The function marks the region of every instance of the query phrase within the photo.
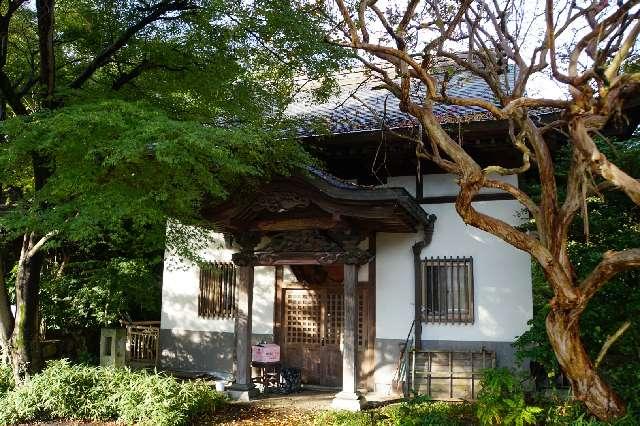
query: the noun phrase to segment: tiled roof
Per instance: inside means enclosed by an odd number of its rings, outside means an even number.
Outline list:
[[[341,72],[337,77],[339,92],[323,103],[312,100],[311,91],[318,83],[313,81],[302,81],[301,90],[287,110],[288,115],[302,120],[303,124],[300,131],[303,136],[309,136],[320,133],[319,127],[323,127],[330,133],[335,134],[377,130],[381,129],[384,122],[387,128],[413,127],[417,124],[412,117],[400,111],[398,99],[386,89],[380,89],[380,81],[362,68]],[[448,84],[447,95],[458,97],[475,97],[496,103],[490,88],[482,79],[462,70],[454,75]],[[436,104],[434,111],[441,123],[452,123],[489,120],[494,117],[481,107]],[[412,90],[412,98],[418,101],[424,97],[424,86],[416,85]],[[509,72],[506,76],[513,83],[514,73]]]
[[[391,203],[401,208],[418,223],[427,227],[431,227],[436,219],[435,215],[429,214],[417,203],[414,197],[409,194],[405,188],[397,187],[379,187],[363,186],[345,181],[317,168],[309,167],[308,169],[310,180],[314,186],[328,196],[344,201],[355,202]]]

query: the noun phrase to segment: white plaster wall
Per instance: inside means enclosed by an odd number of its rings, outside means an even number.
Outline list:
[[[532,316],[531,264],[529,255],[516,249],[494,236],[464,224],[455,210],[454,203],[421,205],[424,210],[437,216],[432,243],[420,253],[422,258],[433,256],[472,256],[474,261],[474,325],[453,325],[423,324],[422,340],[505,342],[511,342],[527,329],[527,322]],[[376,339],[395,339],[387,344],[382,343],[376,351],[374,379],[376,391],[386,393],[391,392],[391,385],[397,366],[398,351],[393,342],[406,339],[414,317],[414,270],[412,245],[422,237],[417,234],[380,234],[376,236]],[[477,209],[512,224],[521,223],[521,207],[515,200],[477,202],[473,204]],[[456,195],[455,178],[449,175],[425,175],[424,196]],[[411,193],[414,188],[414,178],[405,177],[396,179],[387,186],[407,186]],[[505,177],[508,182],[517,185],[516,177]]]
[[[430,174],[422,176],[424,180],[423,187],[423,196],[427,197],[436,196],[441,196],[456,195],[459,190],[457,183],[457,178],[455,175],[447,174]],[[516,186],[518,186],[517,175],[504,176],[493,174],[489,176],[493,179],[506,182]],[[480,194],[499,193],[503,191],[493,188],[481,188]]]
[[[422,258],[433,256],[459,256],[474,257],[474,293],[475,322],[471,325],[447,325],[427,324],[423,326],[423,340],[496,341],[511,341],[527,329],[526,323],[532,316],[532,302],[530,260],[529,255],[514,248],[496,237],[463,223],[452,203],[422,205],[424,210],[437,216],[432,243],[422,251]],[[382,339],[405,339],[413,318],[414,306],[414,272],[412,246],[422,236],[414,234],[378,234],[376,252],[376,337]],[[474,202],[477,209],[512,224],[521,223],[521,208],[516,200]],[[425,175],[425,195],[452,195],[456,192],[455,181],[451,175]],[[517,185],[516,177],[508,176],[505,180]],[[404,179],[406,184],[410,183],[409,179]]]
[[[199,268],[194,262],[181,258],[168,250],[165,254],[163,277],[161,322],[161,328],[166,329],[198,331],[234,332],[234,319],[207,319],[199,317],[197,311],[197,302],[199,290]],[[253,319],[252,324],[254,334],[273,334],[273,307],[275,291],[275,267],[260,266],[255,268],[254,277]],[[197,254],[205,260],[229,262],[234,251],[224,248],[224,240],[222,234],[212,233],[210,246],[201,250]]]
[[[413,196],[415,196],[416,176],[398,176],[396,177],[388,177],[385,187],[401,187],[405,189]]]
[[[423,180],[423,197],[442,196],[451,196],[458,194],[458,187],[456,182],[457,176],[449,174],[427,174],[422,176]],[[415,193],[416,180],[415,176],[398,176],[396,177],[389,177],[385,187],[403,187],[414,197]],[[504,176],[503,175],[490,175],[492,179],[506,182],[517,186],[517,175]],[[502,190],[491,188],[482,188],[480,193],[498,193]]]

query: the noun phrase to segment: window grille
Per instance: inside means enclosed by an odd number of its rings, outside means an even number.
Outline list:
[[[201,265],[200,270],[200,275],[198,305],[198,316],[205,318],[216,318],[220,319],[229,318],[235,318],[236,314],[236,266],[232,263],[213,262]]]
[[[473,265],[472,258],[433,257],[423,260],[422,277],[422,309],[423,321],[429,323],[458,323],[471,324],[474,320],[474,306]]]

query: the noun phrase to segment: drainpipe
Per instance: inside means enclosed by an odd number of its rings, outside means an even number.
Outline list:
[[[421,256],[422,250],[430,244],[432,239],[435,219],[433,215],[433,220],[423,229],[423,239],[415,243],[412,247],[414,262],[414,346],[415,350],[422,350],[422,311],[423,305],[422,294],[423,276]]]

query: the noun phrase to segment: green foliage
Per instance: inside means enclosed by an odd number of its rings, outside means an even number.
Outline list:
[[[632,270],[616,276],[603,287],[590,302],[581,319],[581,336],[590,356],[595,359],[607,337],[612,334],[627,320],[632,321],[632,325],[610,349],[598,370],[632,408],[640,406],[640,355],[637,349],[640,345],[640,331],[637,320],[640,316],[640,294],[637,290],[637,284],[640,279],[640,271]],[[588,215],[590,226],[589,239],[584,234],[582,215],[577,218],[570,231],[569,254],[578,277],[582,278],[592,271],[607,250],[619,250],[636,247],[640,238],[640,211],[622,191],[605,191],[602,198],[592,197],[588,199]],[[549,303],[552,293],[540,267],[534,263],[533,274],[534,317],[530,322],[530,329],[515,342],[520,360],[530,359],[542,364],[551,376],[559,372],[559,368],[546,334],[545,319],[550,308]],[[628,140],[600,141],[599,148],[621,168],[636,177],[640,177],[640,140],[633,138]],[[568,168],[568,152],[562,151],[557,161],[559,186],[563,184]]]
[[[466,424],[474,418],[473,405],[466,403],[451,403],[439,401],[433,401],[427,396],[418,396],[400,404],[387,407],[384,412],[388,419],[388,424],[400,426],[411,426],[432,425],[453,426]]]
[[[143,258],[138,259],[112,258],[104,261],[99,260],[72,262],[64,267],[64,273],[60,276],[45,274],[41,289],[42,298],[48,302],[42,306],[42,318],[48,330],[67,330],[77,328],[95,328],[111,326],[117,324],[119,320],[158,320],[160,315],[161,289],[157,270],[161,267],[161,259]]]
[[[553,394],[550,396],[544,396],[538,395],[536,403],[543,408],[543,412],[539,417],[539,424],[551,426],[563,426],[567,425],[576,426],[604,426],[608,425],[625,426],[634,426],[639,424],[637,413],[634,413],[632,406],[627,415],[610,423],[600,421],[589,414],[583,404],[579,401],[563,396]]]
[[[114,96],[129,100],[144,100],[159,106],[175,117],[195,119],[212,123],[250,122],[263,123],[267,120],[279,119],[279,114],[286,105],[294,88],[292,83],[295,76],[306,75],[318,80],[330,82],[329,76],[343,65],[346,58],[346,50],[324,44],[322,26],[323,18],[316,5],[282,0],[264,0],[247,3],[224,0],[193,0],[181,3],[197,6],[168,13],[163,18],[149,21],[102,63],[81,89],[70,89],[71,84],[89,65],[121,36],[148,16],[150,11],[161,1],[58,0],[55,7],[56,37],[55,42],[57,95],[67,104],[74,99],[92,100]],[[11,43],[4,68],[9,79],[19,88],[38,71],[33,55],[38,45],[35,12],[23,6],[12,20],[9,34]],[[40,109],[38,87],[27,87],[25,98],[32,110]],[[324,95],[331,83],[319,85]]]
[[[536,424],[536,415],[542,412],[541,408],[527,405],[521,384],[513,374],[508,369],[502,368],[485,370],[481,384],[482,388],[478,394],[477,409],[477,416],[481,423],[487,425],[498,424],[522,426],[528,424]]]
[[[225,128],[208,127],[196,122],[177,121],[147,104],[114,100],[69,106],[47,113],[9,120],[1,125],[1,130],[12,143],[0,145],[0,182],[22,188],[24,195],[9,212],[0,217],[0,226],[9,240],[29,230],[44,234],[56,229],[58,240],[80,243],[88,250],[96,244],[119,246],[138,235],[138,246],[162,246],[165,239],[165,224],[169,217],[188,223],[201,223],[201,209],[209,202],[226,198],[230,192],[237,191],[273,174],[288,174],[293,168],[309,161],[296,142],[283,138],[283,134],[243,127]],[[52,175],[41,190],[35,192],[30,183],[31,153],[35,150],[51,160]]]
[[[95,420],[116,420],[130,424],[155,425],[180,425],[189,424],[189,420],[200,413],[212,411],[224,403],[223,395],[215,392],[210,386],[201,381],[180,382],[169,376],[125,369],[94,367],[74,365],[65,360],[49,363],[47,368],[25,384],[5,394],[0,400],[0,424],[9,424],[60,419]]]
[[[14,388],[14,381],[13,372],[10,366],[1,362],[0,363],[0,397],[7,392]]]
[[[372,411],[363,411],[359,412],[343,411],[323,411],[316,415],[312,423],[317,426],[369,426],[378,424],[379,413]]]
[[[371,426],[375,425],[396,426],[454,426],[470,424],[474,423],[474,408],[472,404],[466,403],[451,403],[439,401],[434,401],[425,396],[418,396],[404,402],[362,412],[334,411],[329,411],[321,413],[315,417],[314,424],[319,425],[344,426]]]

